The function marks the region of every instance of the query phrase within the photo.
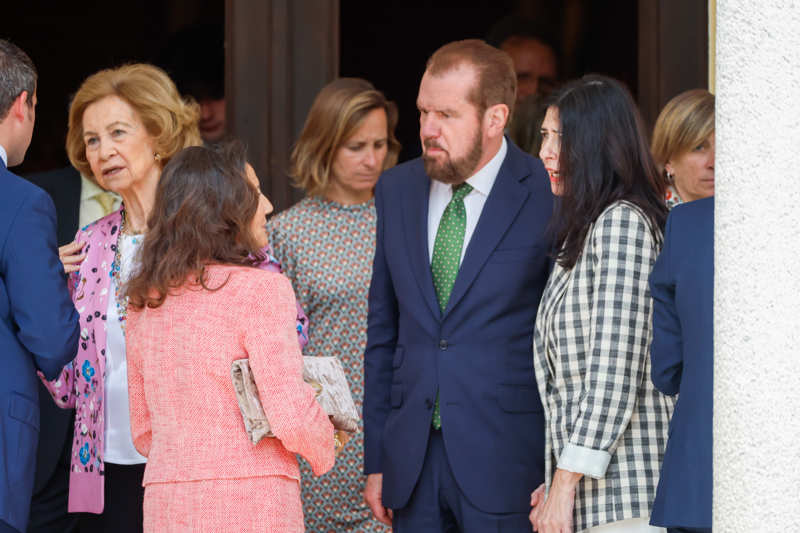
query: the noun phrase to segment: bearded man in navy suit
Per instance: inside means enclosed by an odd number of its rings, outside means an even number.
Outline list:
[[[0,462],[4,467],[0,469],[0,533],[26,531],[36,465],[36,449],[40,427],[36,369],[41,370],[48,379],[54,379],[65,364],[72,360],[76,352],[78,337],[78,316],[69,296],[56,246],[56,223],[53,202],[44,191],[10,172],[7,168],[21,163],[31,140],[35,117],[37,73],[29,57],[13,44],[0,39],[0,326],[0,361],[4,368],[0,376]]]
[[[514,146],[503,134],[515,102],[516,78],[510,56],[476,39],[447,44],[430,56],[417,99],[423,156],[385,172],[376,186],[377,231],[373,275],[369,296],[368,339],[365,355],[365,499],[377,518],[399,532],[484,531],[529,531],[530,494],[544,481],[544,417],[532,366],[532,334],[537,308],[549,271],[550,242],[545,231],[553,209],[549,183],[542,163]]]

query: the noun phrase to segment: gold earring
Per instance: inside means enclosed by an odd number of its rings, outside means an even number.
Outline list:
[[[160,161],[161,157],[159,153],[155,153],[154,155],[154,159],[157,161]]]

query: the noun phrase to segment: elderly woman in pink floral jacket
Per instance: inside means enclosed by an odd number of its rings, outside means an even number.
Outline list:
[[[145,460],[133,447],[129,425],[126,352],[124,326],[128,306],[121,290],[135,265],[134,259],[145,229],[163,166],[172,156],[184,147],[201,144],[198,127],[199,110],[196,104],[182,100],[174,84],[163,71],[150,65],[133,64],[94,73],[85,80],[74,97],[70,108],[66,147],[71,164],[83,175],[92,176],[101,187],[119,194],[123,200],[122,208],[78,231],[75,243],[82,248],[83,259],[78,271],[71,274],[68,282],[73,301],[80,316],[80,337],[75,358],[48,387],[58,406],[75,409],[75,425],[71,457],[68,511],[84,513],[79,520],[80,531],[114,531],[118,533],[141,532],[143,491],[141,485]],[[74,270],[73,260],[62,258],[66,270]]]
[[[202,143],[197,129],[198,111],[196,104],[182,100],[171,80],[163,71],[150,65],[134,64],[99,72],[87,78],[75,96],[70,110],[67,150],[71,162],[83,175],[92,175],[102,187],[120,194],[124,202],[120,209],[78,231],[75,242],[82,245],[83,260],[78,271],[69,275],[69,288],[80,317],[80,337],[75,358],[54,381],[46,384],[58,405],[64,408],[75,408],[75,426],[71,459],[68,511],[85,513],[79,523],[82,531],[139,532],[142,527],[143,476],[145,459],[134,448],[130,432],[125,331],[127,300],[120,290],[135,268],[136,252],[142,240],[163,166],[181,148]],[[68,270],[76,258],[62,258]],[[302,320],[297,327],[302,341],[305,335]],[[276,265],[264,264],[263,268],[276,269]]]

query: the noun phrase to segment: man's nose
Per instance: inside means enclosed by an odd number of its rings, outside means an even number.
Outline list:
[[[430,115],[421,117],[420,122],[420,131],[421,137],[425,139],[430,138],[436,138],[439,134],[439,127],[438,123],[434,117]]]
[[[210,103],[206,102],[200,102],[200,116],[201,120],[205,120],[210,119],[213,113]]]

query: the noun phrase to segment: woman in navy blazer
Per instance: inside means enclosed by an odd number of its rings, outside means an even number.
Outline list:
[[[665,234],[665,244],[649,279],[654,305],[654,329],[651,350],[653,384],[665,394],[679,395],[669,429],[669,436],[650,524],[668,527],[669,532],[711,532],[712,474],[713,304],[713,227],[714,201],[712,197],[676,206],[668,218]]]

